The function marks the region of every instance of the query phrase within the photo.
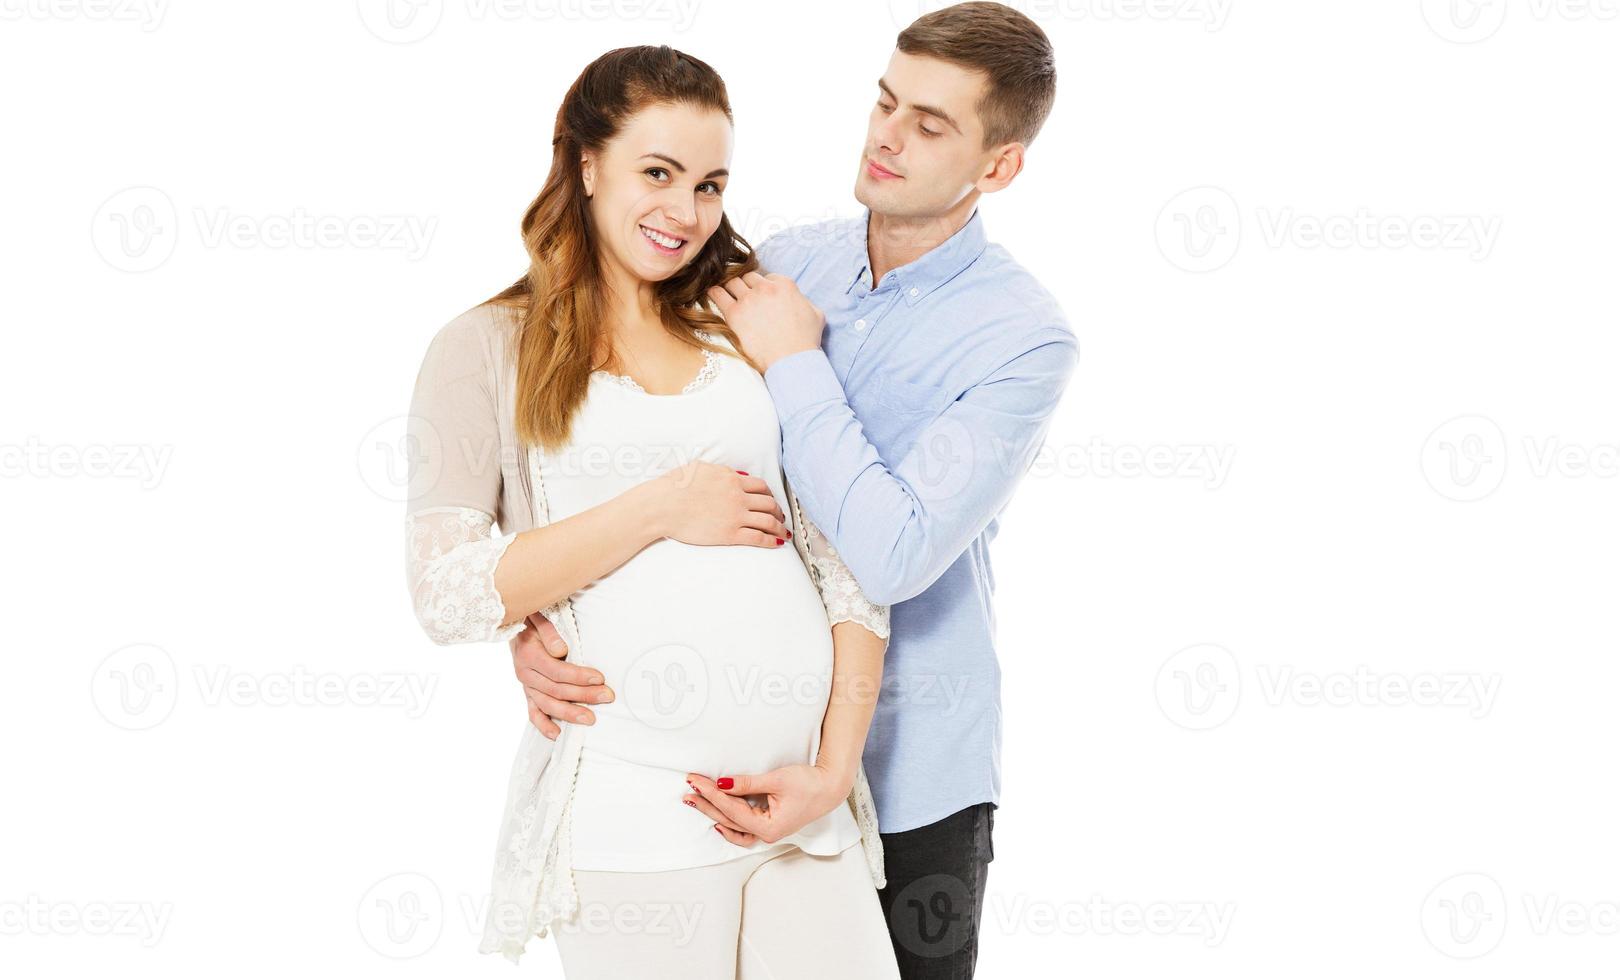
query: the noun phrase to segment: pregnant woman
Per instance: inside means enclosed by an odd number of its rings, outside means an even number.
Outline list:
[[[444,326],[431,342],[415,386],[409,427],[416,451],[407,514],[409,584],[418,618],[435,643],[505,641],[542,612],[568,642],[569,659],[599,671],[615,695],[590,726],[565,723],[554,743],[526,724],[510,781],[482,947],[517,960],[531,936],[553,931],[568,978],[897,978],[897,969],[875,890],[884,878],[875,814],[860,763],[888,633],[888,609],[867,602],[825,538],[805,522],[781,473],[779,424],[762,377],[703,297],[731,276],[758,276],[755,260],[722,211],[733,133],[725,85],[708,65],[664,46],[616,49],[586,67],[557,113],[550,175],[521,222],[531,268],[515,285]],[[809,805],[771,842],[737,832],[689,779],[784,769]]]

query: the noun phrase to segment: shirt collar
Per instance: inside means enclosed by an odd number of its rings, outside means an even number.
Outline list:
[[[980,214],[976,206],[967,222],[949,238],[911,262],[891,270],[883,276],[882,286],[886,287],[893,281],[908,305],[915,305],[935,289],[961,272],[984,252],[987,240]],[[868,208],[862,222],[858,248],[852,259],[853,271],[846,286],[846,294],[858,281],[871,285],[866,231],[872,214]]]

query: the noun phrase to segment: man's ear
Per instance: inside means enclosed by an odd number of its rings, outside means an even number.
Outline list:
[[[993,193],[1008,186],[1023,168],[1025,148],[1024,144],[1012,141],[997,148],[985,171],[974,186],[983,193]]]
[[[586,197],[591,197],[594,192],[595,168],[595,157],[588,151],[583,151],[581,158],[581,174]]]

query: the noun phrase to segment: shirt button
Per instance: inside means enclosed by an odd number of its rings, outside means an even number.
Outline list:
[[[867,324],[865,319],[858,319],[854,324],[855,329],[860,330],[864,330]]]
[[[913,297],[917,296],[919,291],[916,287],[909,288],[909,295]]]

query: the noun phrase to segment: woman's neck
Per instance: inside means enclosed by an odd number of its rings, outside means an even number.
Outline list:
[[[664,332],[654,284],[638,278],[608,261],[604,266],[604,311],[603,335],[609,349],[603,353],[610,357],[615,350],[635,349],[648,339],[657,340]]]

